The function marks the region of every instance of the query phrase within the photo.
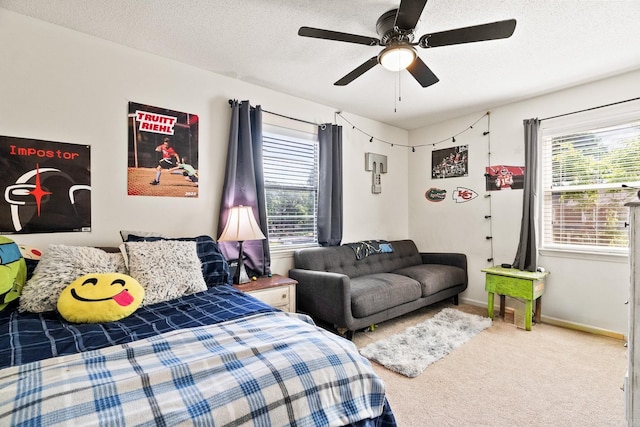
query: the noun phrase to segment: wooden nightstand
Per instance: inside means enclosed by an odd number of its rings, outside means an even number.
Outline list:
[[[293,279],[279,275],[274,275],[271,277],[262,277],[250,282],[238,285],[233,285],[236,289],[249,294],[258,299],[278,309],[289,312],[296,312],[296,289],[297,281]]]

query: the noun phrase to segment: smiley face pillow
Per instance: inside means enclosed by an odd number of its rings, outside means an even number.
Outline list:
[[[57,302],[57,310],[67,321],[77,323],[100,323],[120,320],[132,314],[140,305],[144,297],[144,289],[136,280],[127,275],[119,273],[96,273],[82,276],[75,280],[62,291]]]

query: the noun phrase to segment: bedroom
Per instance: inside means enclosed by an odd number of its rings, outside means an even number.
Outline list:
[[[0,67],[2,134],[46,140],[91,144],[94,160],[92,167],[93,203],[92,233],[20,236],[20,242],[42,247],[54,239],[61,244],[110,246],[120,242],[120,228],[161,231],[170,235],[215,234],[228,134],[229,110],[228,99],[247,99],[271,111],[316,122],[334,121],[335,108],[292,96],[96,38],[0,8],[0,58],[11,58],[11,65]],[[344,160],[355,167],[346,169],[344,242],[373,238],[395,239],[412,237],[422,249],[455,251],[463,241],[470,260],[469,288],[462,300],[485,306],[484,275],[479,270],[487,266],[486,226],[474,203],[437,205],[426,202],[423,193],[432,186],[424,164],[431,165],[430,150],[408,150],[370,142],[368,138],[344,125]],[[128,101],[168,106],[177,110],[197,112],[201,117],[201,156],[208,161],[201,174],[200,197],[193,199],[127,197],[125,165],[96,159],[126,158],[126,130],[124,119]],[[620,69],[620,74],[569,88],[500,106],[481,106],[460,116],[410,130],[349,113],[349,119],[378,139],[410,146],[441,140],[459,132],[491,108],[492,159],[500,163],[522,162],[522,119],[533,117],[545,117],[636,97],[640,92],[640,69]],[[613,262],[566,258],[542,258],[539,263],[552,272],[545,298],[543,320],[562,322],[617,336],[627,333],[625,302],[627,298],[628,268],[626,259]],[[511,262],[516,248],[520,211],[520,194],[514,192],[494,198],[494,258],[500,262]],[[372,151],[388,156],[390,168],[383,178],[381,195],[370,194],[370,175],[363,167],[364,153]],[[286,273],[291,265],[291,256],[283,255],[274,259],[274,272]],[[460,179],[459,185],[483,191],[484,176]],[[442,223],[442,218],[455,218],[455,223]]]

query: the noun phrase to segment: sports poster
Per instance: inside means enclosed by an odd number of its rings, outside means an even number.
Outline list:
[[[468,176],[468,145],[464,145],[438,150],[432,151],[432,179],[439,179],[455,177],[463,177]]]
[[[197,115],[137,103],[129,102],[128,121],[128,170],[127,185],[128,195],[143,196],[187,197],[198,197],[199,178],[198,173],[198,125],[199,119]]]
[[[509,190],[514,189],[524,189],[524,182],[525,166],[519,166],[493,165],[485,168],[486,191]]]
[[[0,234],[23,233],[82,232],[91,232],[91,193],[90,146],[5,136],[0,136],[0,190],[3,195],[0,206]]]

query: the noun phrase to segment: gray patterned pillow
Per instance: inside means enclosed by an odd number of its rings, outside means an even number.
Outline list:
[[[142,305],[148,305],[177,298],[181,296],[208,290],[202,274],[200,261],[197,254],[195,241],[158,240],[156,241],[128,242],[124,243],[128,259],[129,275],[138,281],[145,290],[145,294]]]
[[[64,288],[80,276],[91,273],[107,273],[111,272],[126,273],[123,255],[119,253],[108,253],[100,249],[91,247],[71,246],[51,244],[44,253],[35,269],[32,277],[24,286],[19,302],[19,310],[37,313],[55,310],[58,297]]]

